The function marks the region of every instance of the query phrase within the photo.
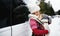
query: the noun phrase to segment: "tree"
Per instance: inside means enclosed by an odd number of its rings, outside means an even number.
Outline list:
[[[49,2],[48,4],[44,2],[46,0],[41,0],[41,2],[39,6],[40,6],[41,10],[40,11],[45,14],[53,16],[51,15],[55,15],[54,11],[52,7],[53,6],[50,6]]]
[[[60,15],[60,10],[59,11],[58,9],[57,14]]]

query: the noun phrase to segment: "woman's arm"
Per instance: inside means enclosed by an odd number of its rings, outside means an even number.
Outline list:
[[[39,35],[48,34],[48,30],[40,30],[36,28],[35,28],[33,29],[32,29],[34,34],[37,35]]]

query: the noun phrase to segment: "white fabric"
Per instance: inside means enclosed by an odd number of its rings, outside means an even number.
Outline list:
[[[44,22],[48,22],[48,20],[46,19],[44,19],[41,21],[45,23],[43,24],[45,25],[43,25],[45,29],[49,31],[50,34],[50,29],[48,23],[46,23]],[[49,34],[44,35],[47,36],[49,36]]]
[[[37,16],[33,14],[29,14],[28,17],[31,18],[29,17],[39,18]]]
[[[44,23],[44,28],[49,31],[50,31],[48,23]]]
[[[48,23],[48,19],[42,19],[41,21],[45,24],[43,25],[45,29],[49,31],[50,32],[49,26]]]
[[[35,4],[28,4],[27,6],[31,14],[32,13],[33,13],[40,10],[40,7]]]
[[[42,19],[41,21],[45,23],[46,21],[48,24],[48,19]]]
[[[31,18],[36,20],[37,21],[41,24],[43,25],[44,24],[40,21],[39,21],[37,16],[33,14],[29,14],[29,18],[30,16]]]

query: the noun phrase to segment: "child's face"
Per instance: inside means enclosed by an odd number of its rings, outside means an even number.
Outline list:
[[[40,14],[39,10],[38,12],[37,10],[34,14],[37,16],[41,15]]]

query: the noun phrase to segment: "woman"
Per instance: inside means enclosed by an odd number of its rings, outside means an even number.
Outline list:
[[[48,20],[47,21],[45,15],[41,14],[41,12],[38,11],[40,10],[40,7],[35,5],[30,5],[28,7],[31,14],[29,14],[29,17],[30,19],[29,20],[30,20],[30,25],[33,32],[33,35],[32,36],[44,36],[49,33],[49,28],[48,27],[45,27],[45,24],[44,23],[48,23]],[[45,19],[43,20],[43,19]],[[45,18],[44,18],[45,17]],[[46,28],[46,29],[45,29]]]

